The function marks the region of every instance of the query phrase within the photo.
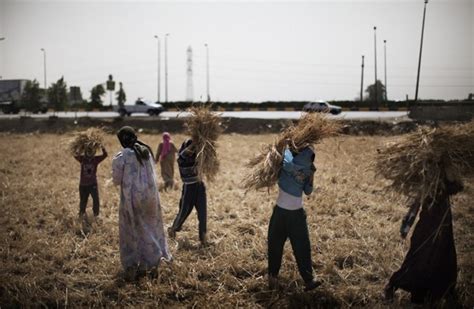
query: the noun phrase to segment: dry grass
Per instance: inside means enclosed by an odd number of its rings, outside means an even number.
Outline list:
[[[423,127],[392,142],[379,151],[374,164],[377,174],[389,180],[387,187],[410,198],[420,198],[424,200],[428,197],[434,198],[444,186],[443,176],[447,168],[452,177],[458,178],[474,176],[474,122],[466,124],[433,128]]]
[[[399,225],[405,209],[396,195],[388,197],[368,167],[376,152],[389,139],[384,137],[340,137],[327,139],[317,146],[315,192],[305,200],[312,247],[313,264],[316,275],[325,282],[315,291],[304,293],[290,245],[286,245],[281,274],[283,289],[279,292],[268,291],[266,283],[266,239],[267,227],[277,191],[244,193],[240,186],[245,158],[253,157],[255,149],[275,139],[276,135],[223,135],[218,141],[221,170],[214,183],[208,185],[208,226],[211,245],[205,248],[199,246],[196,216],[193,212],[175,241],[169,241],[175,261],[161,265],[157,278],[143,278],[135,283],[126,283],[121,278],[118,245],[118,191],[111,183],[111,157],[98,166],[98,174],[101,202],[101,221],[85,227],[77,220],[78,200],[79,164],[70,156],[59,157],[65,152],[57,150],[57,141],[65,136],[51,135],[4,135],[0,136],[3,151],[0,160],[0,262],[0,306],[7,307],[16,305],[77,306],[115,306],[212,307],[216,308],[241,307],[345,307],[354,306],[383,307],[379,293],[389,277],[400,265],[409,245],[398,236]],[[474,243],[472,235],[474,227],[474,212],[472,206],[473,182],[466,182],[466,190],[453,199],[454,225],[459,268],[458,287],[461,301],[467,307],[474,307]],[[180,190],[161,193],[165,224],[170,225],[177,211]],[[111,156],[121,149],[115,135],[105,135],[104,143]],[[398,293],[393,307],[410,307],[407,293]],[[140,139],[154,147],[160,142],[160,135],[140,135]],[[184,141],[185,135],[174,135],[176,142]]]
[[[262,146],[260,152],[251,159],[246,165],[250,170],[243,180],[243,187],[248,190],[265,188],[269,189],[277,183],[279,174],[282,164],[284,150],[287,146],[294,152],[299,153],[304,147],[312,146],[319,143],[325,138],[335,135],[339,130],[340,124],[327,118],[324,114],[314,113],[307,113],[300,118],[296,125],[291,125],[287,128],[277,137],[273,143]]]
[[[217,113],[211,111],[209,107],[192,107],[187,111],[190,112],[190,116],[185,119],[185,127],[193,142],[193,146],[197,154],[196,157],[196,167],[199,177],[204,178],[209,181],[213,181],[219,170],[220,163],[217,156],[217,139],[222,132],[221,119]]]

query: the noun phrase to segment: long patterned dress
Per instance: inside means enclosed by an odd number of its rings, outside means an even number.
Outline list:
[[[161,259],[170,260],[171,256],[164,231],[160,201],[156,178],[154,163],[152,158],[143,161],[143,166],[139,163],[133,150],[125,148],[114,157],[112,165],[113,175],[113,180],[115,185],[121,185],[121,189],[119,213],[119,226],[120,254],[122,266],[126,269],[132,267],[137,267],[140,269],[149,269],[158,266]]]

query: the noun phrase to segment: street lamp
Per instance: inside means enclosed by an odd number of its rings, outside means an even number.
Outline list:
[[[167,39],[169,35],[169,33],[166,33],[165,36],[165,101],[167,104],[168,100],[168,68],[167,51]]]
[[[160,39],[158,35],[154,35],[154,39],[155,37],[157,40],[157,102],[160,103],[160,64]]]
[[[47,88],[46,67],[46,52],[44,48],[41,48],[42,53],[43,51],[44,61],[43,60],[44,68],[44,86],[45,92]]]
[[[0,41],[6,40],[5,39],[5,37],[0,37]],[[0,79],[2,79],[2,76],[0,76]]]
[[[375,91],[375,107],[378,108],[378,97],[377,80],[377,54],[376,37],[376,26],[374,26],[374,52],[375,58],[374,56],[375,62],[375,85],[374,83]]]
[[[416,87],[415,98],[414,102],[416,103],[418,98],[419,82],[420,72],[421,65],[422,49],[423,45],[424,29],[425,22],[426,8],[428,1],[429,0],[425,0],[424,3],[424,9],[422,25],[421,41],[420,45],[419,58],[418,67],[417,78]]]
[[[364,57],[366,56],[362,55],[362,59],[361,72],[361,79],[360,96],[360,103],[364,102],[363,101],[363,88],[364,72]]]
[[[207,91],[207,102],[210,102],[210,93],[209,76],[209,48],[207,43],[205,44],[206,50],[206,73]]]
[[[385,79],[384,77],[385,91],[385,101],[388,101],[387,88],[387,68],[386,51],[386,40],[384,40],[384,71]]]

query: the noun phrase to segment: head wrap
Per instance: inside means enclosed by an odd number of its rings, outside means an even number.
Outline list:
[[[168,132],[164,132],[163,135],[163,147],[161,152],[160,159],[163,160],[170,151],[171,147],[170,141],[171,143],[171,137],[169,133]]]
[[[133,128],[128,126],[124,126],[118,131],[117,136],[121,144],[124,148],[128,148],[133,150],[139,163],[143,165],[143,161],[141,160],[147,159],[151,156],[154,157],[151,148],[147,145],[140,141],[139,141]]]

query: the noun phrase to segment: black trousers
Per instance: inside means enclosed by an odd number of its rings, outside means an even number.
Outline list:
[[[206,190],[205,186],[203,182],[197,182],[192,184],[183,184],[181,197],[179,205],[179,211],[173,223],[172,228],[176,231],[180,231],[185,221],[188,217],[194,207],[196,208],[199,225],[199,237],[202,241],[207,231],[207,201]]]
[[[93,204],[93,210],[94,216],[98,216],[99,214],[99,210],[100,206],[98,188],[97,184],[92,184],[94,185],[80,185],[79,187],[80,201],[80,209],[79,213],[80,215],[85,213],[88,200],[90,194],[92,196]]]
[[[273,212],[270,222],[268,232],[268,266],[269,275],[277,277],[281,266],[284,245],[287,238],[289,238],[297,264],[299,272],[306,284],[313,279],[313,275],[311,257],[311,250],[305,210],[301,208],[297,210],[288,210],[275,206]]]

